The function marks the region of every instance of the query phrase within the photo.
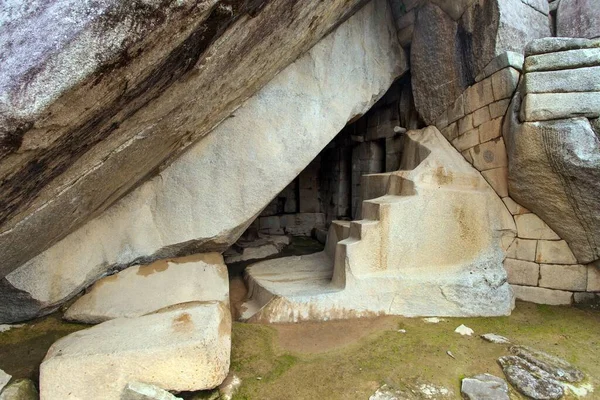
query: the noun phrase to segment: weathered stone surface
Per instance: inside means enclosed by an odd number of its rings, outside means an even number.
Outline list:
[[[526,58],[524,66],[525,71],[529,72],[540,71],[547,71],[560,70],[570,68],[574,68],[591,67],[600,65],[600,48],[569,50],[560,52],[550,53],[530,56]]]
[[[496,73],[491,77],[492,81],[494,99],[498,101],[510,98],[512,97],[518,85],[520,77],[520,72],[513,68],[506,68]]]
[[[550,53],[579,49],[597,48],[600,47],[600,40],[593,40],[581,38],[548,37],[531,41],[525,48],[525,56],[527,57],[532,55]]]
[[[519,392],[536,400],[543,400],[560,399],[564,394],[563,387],[557,382],[546,372],[521,357],[515,356],[502,356],[498,361],[502,368],[504,373],[508,380]]]
[[[30,261],[1,281],[0,322],[30,318],[48,310],[70,297],[112,268],[194,253],[199,249],[224,250],[238,238],[255,217],[289,182],[293,180],[353,117],[365,112],[382,96],[392,83],[407,67],[403,52],[395,40],[393,23],[386,0],[376,0],[365,7],[277,76],[235,112],[235,117],[229,118],[154,178],[133,191],[104,213]]]
[[[589,67],[570,69],[556,71],[526,72],[524,80],[524,90],[528,93],[556,93],[579,92],[589,92],[600,91],[600,82],[598,78],[600,75],[600,65],[593,67]]]
[[[556,290],[544,288],[528,286],[512,285],[512,286],[516,299],[537,304],[558,305],[570,305],[573,300],[573,293],[568,291]]]
[[[142,2],[54,0],[36,3],[36,7],[26,8],[30,4],[16,1],[5,4],[0,37],[3,60],[0,72],[0,253],[3,259],[0,276],[4,276],[108,207],[169,158],[181,153],[189,144],[204,136],[279,72],[306,51],[335,26],[356,10],[362,0],[307,1],[283,0],[256,1],[176,0]]]
[[[520,72],[523,68],[524,61],[524,56],[521,52],[517,53],[518,52],[507,51],[494,58],[475,79],[476,83],[486,78],[491,76],[497,72],[508,67],[510,67]]]
[[[539,265],[533,262],[526,261],[507,258],[504,262],[504,266],[507,272],[508,278],[508,282],[511,284],[531,286],[537,286],[539,275]]]
[[[461,392],[464,398],[468,400],[509,400],[508,389],[508,385],[504,380],[489,374],[482,374],[469,378],[463,378],[461,386]]]
[[[40,367],[40,391],[47,400],[91,399],[100,397],[107,400],[119,400],[124,387],[130,382],[150,382],[166,390],[183,391],[194,391],[214,388],[224,380],[228,373],[231,342],[231,318],[228,306],[219,302],[204,303],[192,302],[164,309],[156,313],[136,318],[119,318],[67,336],[53,344]]]
[[[582,265],[564,265],[542,264],[540,266],[540,277],[539,286],[547,288],[574,291],[585,291],[587,286],[587,268]]]
[[[600,3],[596,0],[561,0],[558,7],[556,23],[557,27],[557,35],[563,37],[590,38],[596,38],[600,37]]]
[[[509,344],[510,342],[506,337],[499,335],[491,333],[487,333],[489,334],[485,334],[481,335],[482,338],[487,341],[491,343],[498,344]]]
[[[170,393],[156,386],[148,384],[137,382],[133,382],[126,385],[121,395],[120,400],[182,400],[181,398],[177,397]]]
[[[80,298],[65,312],[64,317],[68,320],[94,324],[121,317],[131,318],[141,316],[172,305],[196,301],[217,301],[229,304],[229,284],[227,268],[224,264],[222,256],[217,253],[207,253],[176,259],[160,260],[148,265],[131,267],[114,275],[101,279],[93,285],[90,291]]]
[[[528,213],[530,214],[515,215],[515,222],[517,226],[518,235],[522,238],[533,239],[560,240],[559,236],[543,221],[536,215],[532,213]]]
[[[27,379],[18,379],[7,386],[0,394],[0,400],[39,400],[39,394],[34,384],[31,380]]]
[[[504,141],[502,137],[495,139],[475,146],[471,151],[473,159],[473,164],[477,170],[482,171],[494,168],[506,167],[508,163]]]
[[[507,179],[508,173],[506,167],[502,167],[484,171],[483,170],[482,175],[494,190],[500,197],[508,196],[508,183]]]
[[[524,98],[520,116],[521,121],[529,122],[536,121],[544,121],[579,117],[596,118],[600,117],[600,91],[595,92],[550,93],[537,93],[527,94]]]
[[[574,383],[582,381],[585,377],[585,376],[582,372],[566,361],[550,354],[537,350],[527,346],[512,346],[510,349],[511,353],[526,360],[530,363],[541,369],[551,375],[554,379],[566,382]]]
[[[8,383],[12,377],[12,376],[0,369],[0,393],[2,390]]]
[[[537,240],[531,240],[516,238],[507,251],[507,257],[531,262],[536,261]]]
[[[588,267],[587,291],[592,292],[600,292],[600,267],[591,263]]]
[[[234,395],[239,389],[243,381],[234,373],[230,373],[224,381],[219,386],[219,390],[220,400],[232,400]]]
[[[506,140],[509,163],[509,191],[512,198],[542,218],[563,239],[568,243],[579,263],[586,264],[600,258],[600,199],[597,195],[600,191],[600,140],[592,129],[588,120],[583,118],[521,124],[518,120],[519,98],[518,93],[514,99],[504,124],[503,133]],[[545,236],[535,238],[556,240],[558,237]],[[514,218],[519,226],[519,218],[533,218],[524,216]]]
[[[535,251],[535,261],[539,263],[556,264],[576,264],[577,260],[570,249],[568,245],[564,240],[558,241],[549,241],[541,240],[537,242],[537,247]]]

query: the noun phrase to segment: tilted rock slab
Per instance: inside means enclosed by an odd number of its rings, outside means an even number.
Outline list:
[[[405,56],[397,41],[390,10],[386,0],[374,0],[278,75],[210,134],[192,147],[157,176],[130,193],[104,213],[0,281],[0,322],[16,321],[33,317],[49,311],[100,277],[111,268],[149,262],[155,259],[197,253],[202,249],[223,250],[236,241],[253,219],[289,182],[293,180],[351,119],[367,111],[386,91],[394,80],[407,69]]]
[[[103,0],[50,0],[36,3],[15,1],[4,2],[0,16],[0,52],[3,56],[0,72],[0,255],[3,261],[0,267],[0,278],[50,246],[114,203],[167,160],[210,131],[278,73],[364,4],[364,0],[273,0],[257,1],[235,0]]]
[[[40,367],[40,391],[42,400],[86,400],[90,399],[119,400],[127,384],[131,382],[143,382],[155,385],[166,390],[181,391],[194,391],[214,388],[224,380],[229,370],[231,344],[231,317],[228,306],[220,302],[193,302],[167,308],[156,313],[136,318],[119,318],[67,336],[53,344]]]
[[[77,300],[64,314],[65,319],[86,323],[98,323],[121,317],[137,317],[176,304],[195,301],[218,301],[229,305],[229,284],[227,268],[220,253],[207,253],[176,259],[160,260],[148,265],[131,267],[117,274],[101,279],[94,284],[89,292]]]

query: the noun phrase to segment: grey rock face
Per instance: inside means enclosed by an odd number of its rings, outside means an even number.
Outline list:
[[[551,378],[549,374],[525,360],[516,356],[502,356],[498,361],[502,368],[504,373],[508,380],[519,392],[536,400],[547,400],[560,399],[564,394],[564,388],[557,382]]]
[[[511,353],[524,359],[549,373],[554,379],[571,383],[579,382],[583,380],[585,376],[582,372],[564,360],[541,351],[525,346],[512,346],[510,349]]]
[[[10,384],[1,392],[0,396],[0,400],[39,400],[39,395],[37,389],[32,381],[28,379],[20,379]]]
[[[297,2],[293,0],[243,1],[194,0],[136,1],[110,0],[96,1],[52,0],[34,3],[14,1],[4,2],[1,16],[0,51],[4,56],[0,72],[0,235],[1,277],[50,246],[119,199],[152,171],[208,132],[287,65],[307,50],[365,1],[359,0],[309,1]]]
[[[529,72],[525,75],[524,86],[525,92],[530,93],[560,93],[583,92],[589,92],[600,91],[600,67],[597,66],[583,68],[567,69],[556,71],[551,71]]]
[[[590,67],[600,65],[600,48],[594,48],[590,49],[570,50],[529,56],[526,61],[524,67],[528,72],[541,71],[551,71],[572,68]]]
[[[543,54],[557,52],[580,49],[588,49],[600,47],[600,40],[593,40],[581,38],[548,37],[534,40],[529,43],[525,48],[525,54],[527,57],[531,55]]]
[[[593,38],[600,37],[600,3],[596,0],[561,0],[558,7],[557,14],[557,35],[564,37]]]
[[[464,398],[468,400],[509,400],[508,389],[508,385],[504,380],[489,374],[483,374],[468,378],[462,379],[461,392]]]

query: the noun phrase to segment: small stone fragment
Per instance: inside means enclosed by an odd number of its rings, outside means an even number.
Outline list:
[[[536,400],[549,400],[560,399],[564,394],[564,388],[546,372],[520,357],[514,356],[505,356],[499,358],[499,362],[507,379],[519,392]]]
[[[241,385],[242,383],[241,379],[237,375],[230,373],[225,380],[219,387],[220,399],[223,400],[231,400]]]
[[[451,351],[448,350],[446,353],[447,353],[447,355],[454,359],[456,359],[456,358]]]
[[[464,398],[468,400],[509,400],[508,389],[508,385],[504,380],[489,374],[482,374],[469,378],[462,379],[461,392]]]
[[[471,336],[474,332],[472,329],[466,326],[461,324],[460,326],[455,329],[455,332],[460,334],[464,336]]]
[[[535,349],[525,346],[512,346],[510,349],[511,353],[524,359],[550,374],[556,380],[572,383],[582,381],[586,375],[566,361],[557,357]]]
[[[1,392],[3,388],[7,385],[10,380],[12,376],[6,373],[2,370],[0,368],[0,392]]]
[[[120,400],[182,400],[181,398],[177,397],[170,393],[156,386],[148,384],[138,382],[128,383],[123,392]]]
[[[510,342],[507,338],[493,333],[489,333],[481,335],[482,338],[487,341],[496,344],[509,344]]]
[[[1,392],[0,396],[0,400],[38,400],[39,396],[38,392],[34,384],[31,380],[27,379],[20,379],[15,381],[9,385]]]
[[[23,324],[16,324],[12,325],[8,324],[1,324],[0,327],[0,333],[6,332],[12,329],[18,328],[23,326]]]
[[[435,317],[428,317],[430,318],[425,318],[422,320],[426,323],[436,324],[441,322],[445,320]]]

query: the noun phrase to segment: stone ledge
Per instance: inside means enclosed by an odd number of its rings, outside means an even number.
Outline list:
[[[523,54],[509,51],[508,51],[493,59],[484,69],[480,74],[476,76],[475,81],[479,82],[491,76],[497,72],[508,67],[511,67],[521,72],[525,60]]]
[[[516,298],[516,299],[537,304],[558,305],[571,305],[573,301],[573,293],[571,292],[559,290],[555,290],[544,288],[527,286],[511,285]]]

